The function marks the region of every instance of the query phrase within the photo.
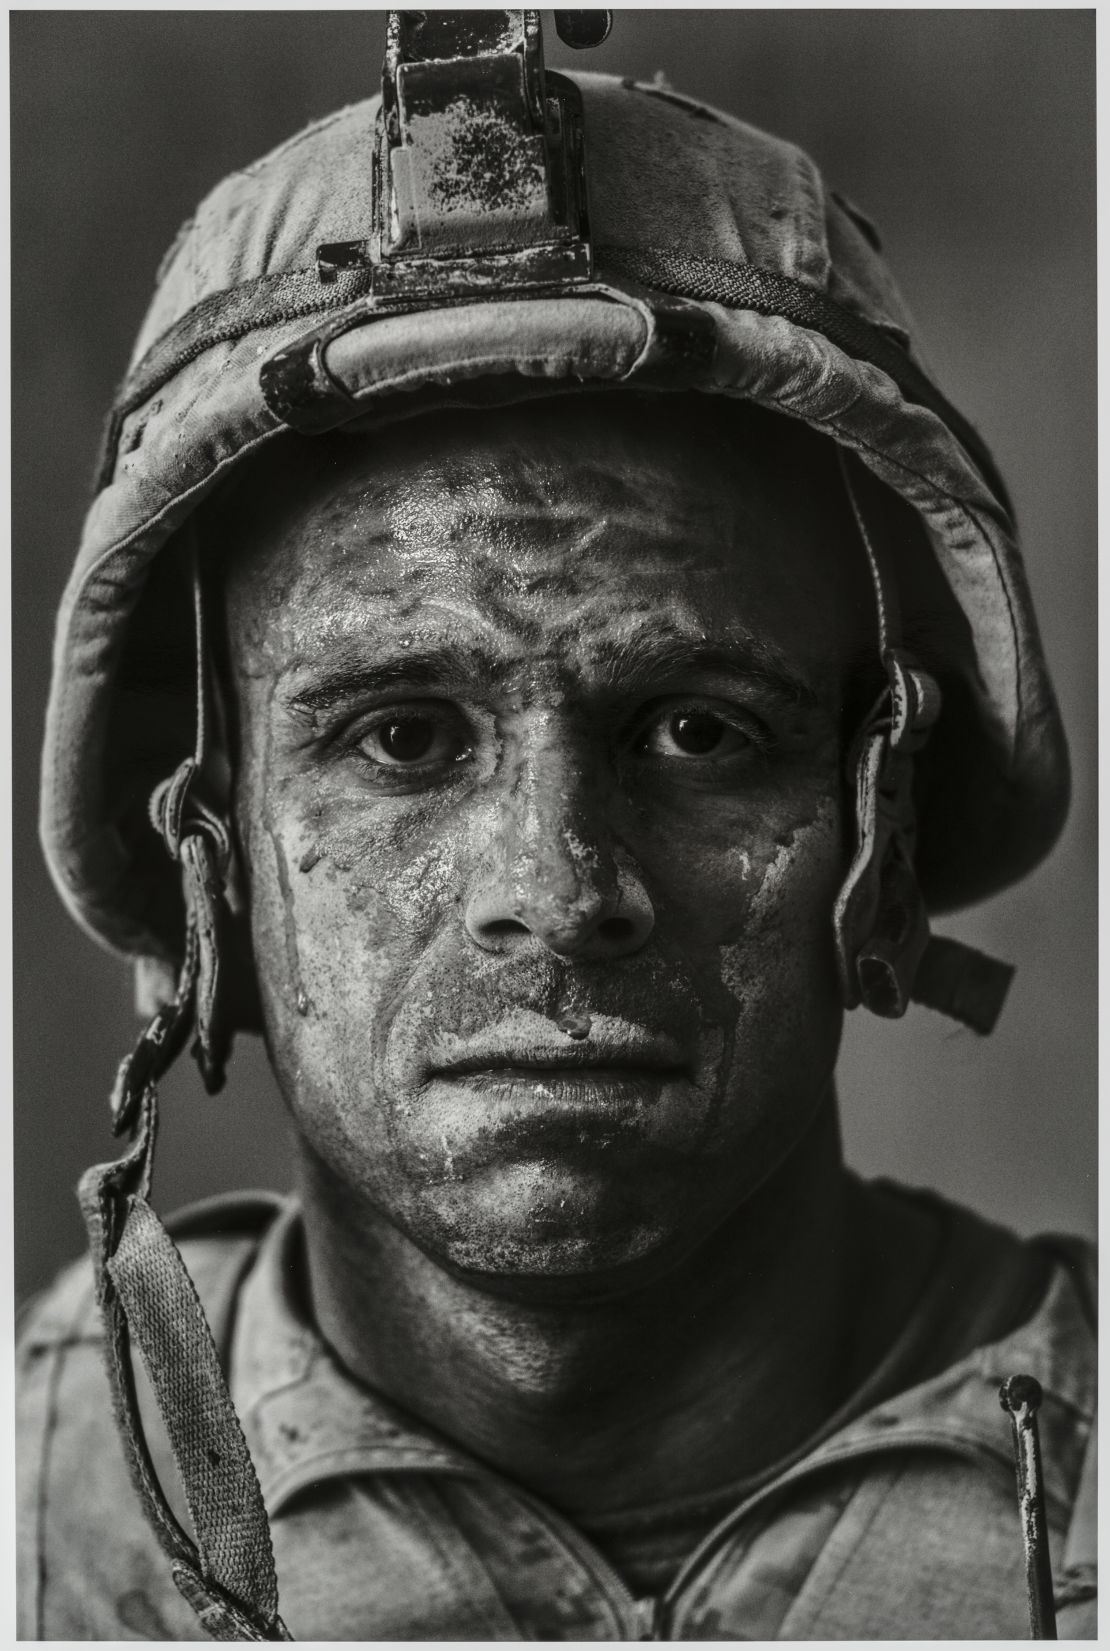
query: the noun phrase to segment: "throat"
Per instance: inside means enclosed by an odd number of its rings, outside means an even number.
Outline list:
[[[852,1258],[834,1100],[832,1096],[796,1152],[726,1222],[672,1268],[599,1298],[534,1299],[492,1291],[442,1268],[381,1216],[338,1195],[319,1160],[304,1152],[299,1176],[304,1207],[311,1303],[320,1331],[350,1372],[477,1459],[578,1519],[712,1493],[723,1486],[760,1477],[814,1434],[842,1401],[852,1360]]]

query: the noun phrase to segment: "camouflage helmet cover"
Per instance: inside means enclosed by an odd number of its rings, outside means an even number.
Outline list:
[[[827,189],[812,162],[797,149],[720,112],[665,91],[599,74],[556,78],[580,98],[588,159],[590,279],[508,293],[490,278],[445,301],[380,302],[367,269],[328,258],[371,237],[377,98],[336,112],[218,185],[169,250],[110,427],[105,464],[58,621],[43,770],[41,831],[52,876],[72,915],[101,942],[125,955],[174,961],[180,950],[181,896],[176,873],[147,822],[150,788],[173,771],[194,741],[195,667],[189,603],[173,555],[202,501],[251,454],[280,436],[289,421],[260,370],[296,350],[307,329],[325,327],[309,369],[340,401],[330,420],[353,428],[443,405],[473,405],[603,386],[686,388],[745,399],[823,431],[885,484],[897,546],[896,575],[908,631],[919,608],[932,614],[918,647],[945,696],[919,785],[918,874],[929,907],[945,910],[987,895],[1030,871],[1057,838],[1069,801],[1066,747],[1004,489],[975,435],[926,378],[908,319],[869,225]]]

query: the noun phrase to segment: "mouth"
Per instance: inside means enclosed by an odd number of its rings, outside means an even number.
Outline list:
[[[662,1061],[631,1061],[625,1057],[601,1052],[576,1051],[544,1052],[526,1056],[517,1052],[470,1057],[433,1069],[432,1077],[488,1076],[492,1078],[550,1078],[562,1074],[580,1081],[591,1076],[608,1081],[620,1075],[642,1078],[682,1075],[686,1069],[681,1063]]]
[[[426,1070],[428,1081],[484,1091],[489,1098],[517,1103],[555,1103],[559,1106],[594,1106],[655,1098],[667,1085],[692,1077],[692,1063],[677,1039],[614,1015],[586,1015],[567,1033],[555,1022],[528,1010],[518,1010],[466,1038],[445,1037]]]
[[[682,1076],[681,1068],[639,1067],[611,1063],[592,1066],[498,1065],[449,1070],[435,1074],[433,1078],[477,1091],[494,1101],[525,1105],[553,1103],[562,1110],[584,1108],[591,1113],[608,1106],[650,1101],[656,1099],[666,1084]]]
[[[494,1027],[471,1038],[435,1062],[428,1074],[431,1079],[470,1083],[479,1087],[567,1096],[657,1090],[661,1084],[690,1076],[690,1065],[674,1040],[624,1022],[594,1016],[590,1036],[573,1039],[555,1034],[555,1027]]]

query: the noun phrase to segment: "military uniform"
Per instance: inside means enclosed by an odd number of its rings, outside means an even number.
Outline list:
[[[1095,1358],[1093,1261],[1089,1245],[1052,1239],[1024,1242],[948,1202],[881,1185],[854,1188],[856,1199],[913,1198],[940,1230],[940,1255],[922,1296],[877,1367],[850,1393],[816,1438],[752,1483],[722,1487],[707,1499],[602,1518],[588,1532],[349,1377],[318,1334],[298,1289],[300,1226],[295,1203],[228,1198],[184,1214],[172,1225],[221,1346],[270,1517],[283,1616],[296,1639],[721,1639],[1022,1638],[1028,1630],[1009,1427],[998,1403],[999,1382],[1016,1369],[1037,1377],[1045,1391],[1041,1430],[1060,1637],[1095,1637]],[[109,1415],[101,1326],[87,1263],[70,1269],[34,1309],[21,1339],[20,1633],[27,1638],[191,1638],[197,1627],[137,1506]],[[155,1445],[165,1483],[174,1472],[164,1439]]]

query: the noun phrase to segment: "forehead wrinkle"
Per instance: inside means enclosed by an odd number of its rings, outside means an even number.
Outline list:
[[[319,709],[358,692],[403,685],[418,688],[503,686],[514,673],[540,662],[529,654],[529,644],[535,641],[535,628],[506,609],[503,617],[467,611],[465,620],[480,627],[480,633],[458,634],[458,612],[430,604],[431,612],[440,622],[438,626],[421,625],[404,636],[395,625],[330,625],[317,639],[317,647],[302,646],[278,674],[284,697],[293,709]]]
[[[708,631],[698,615],[675,616],[673,603],[650,618],[597,610],[594,596],[568,578],[566,595],[577,590],[584,598],[555,620],[550,613],[538,613],[527,599],[561,582],[557,572],[536,580],[511,580],[501,595],[492,587],[454,597],[422,595],[400,602],[398,591],[362,592],[357,602],[323,610],[317,623],[297,630],[293,657],[279,675],[365,671],[367,661],[397,657],[396,679],[430,686],[434,679],[480,677],[488,683],[503,682],[512,670],[553,669],[567,681],[618,691],[634,682],[715,669],[756,678],[804,706],[817,698],[810,671],[772,639],[731,618],[724,633]],[[622,634],[612,635],[613,620],[619,618]]]
[[[546,501],[538,508],[496,495],[494,509],[486,502],[464,501],[472,507],[463,509],[459,498],[430,500],[411,496],[388,513],[390,530],[396,535],[395,544],[421,549],[436,541],[454,543],[473,535],[477,546],[494,542],[500,544],[505,529],[535,529],[535,535],[518,539],[522,549],[541,550],[552,544],[552,529],[559,529],[556,542],[560,548],[587,547],[606,534],[647,533],[654,542],[688,544],[692,532],[703,532],[709,511],[679,510],[677,501],[669,501],[666,513],[640,506],[640,500],[615,505],[574,501]]]

